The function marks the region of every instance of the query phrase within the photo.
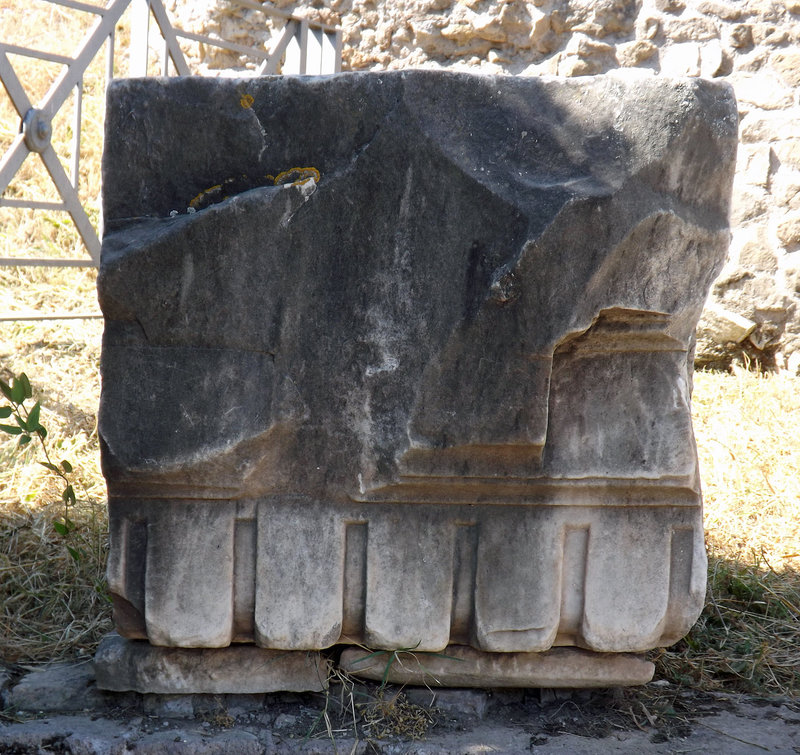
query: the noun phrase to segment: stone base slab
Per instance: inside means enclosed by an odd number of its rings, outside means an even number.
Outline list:
[[[112,632],[102,640],[95,657],[96,684],[102,690],[165,694],[255,694],[281,691],[294,692],[321,691],[327,688],[330,668],[329,662],[316,652],[269,650],[250,645],[237,645],[215,649],[195,649],[156,647],[144,641],[129,641]]]
[[[653,678],[654,664],[634,654],[598,653],[577,648],[556,648],[542,653],[485,653],[469,647],[452,645],[440,653],[426,653],[410,651],[369,652],[358,648],[348,648],[342,653],[340,665],[345,672],[359,677],[399,684],[451,687],[520,687],[571,688],[624,686],[645,684]]]

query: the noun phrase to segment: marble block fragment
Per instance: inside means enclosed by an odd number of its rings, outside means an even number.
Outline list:
[[[102,640],[96,654],[94,667],[97,686],[104,690],[164,694],[255,694],[282,691],[298,692],[327,690],[331,664],[314,652],[286,652],[262,649],[251,645],[236,645],[223,649],[173,648],[156,647],[146,642],[129,641],[112,632]]]
[[[654,672],[654,664],[637,656],[624,653],[603,654],[576,648],[554,648],[545,652],[523,653],[485,653],[466,646],[448,646],[442,653],[426,654],[414,651],[368,652],[358,648],[348,648],[343,651],[340,664],[346,673],[378,681],[396,684],[441,687],[569,688],[590,687],[608,687],[643,684],[651,680]]]
[[[705,580],[701,498],[690,411],[693,334],[708,291],[725,258],[737,129],[736,105],[729,86],[695,79],[588,77],[566,80],[406,71],[314,77],[118,80],[110,87],[103,174],[105,234],[98,289],[105,320],[99,429],[109,495],[111,542],[108,576],[119,634],[166,647],[221,648],[241,641],[277,650],[315,650],[342,643],[434,653],[454,644],[485,653],[541,653],[563,645],[599,654],[639,652],[680,639],[702,610]]]

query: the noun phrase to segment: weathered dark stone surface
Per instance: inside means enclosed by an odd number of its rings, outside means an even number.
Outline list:
[[[109,575],[120,633],[163,645],[222,647],[237,639],[283,649],[312,649],[350,640],[385,648],[439,650],[452,641],[490,651],[534,652],[571,644],[602,652],[640,651],[681,637],[702,608],[705,576],[699,485],[689,409],[692,335],[708,290],[724,259],[737,121],[730,88],[696,80],[589,78],[564,81],[414,71],[330,77],[116,82],[110,92],[104,171],[105,242],[98,290],[106,321],[100,430],[111,505],[112,547]],[[268,177],[296,167],[317,169],[321,179],[276,187]]]
[[[100,707],[109,697],[94,687],[94,670],[90,661],[79,665],[57,665],[33,671],[25,676],[1,699],[6,707],[18,710],[56,711],[80,711]]]

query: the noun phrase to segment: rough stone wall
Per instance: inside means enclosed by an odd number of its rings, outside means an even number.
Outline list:
[[[271,6],[344,28],[344,70],[380,70],[412,67],[469,69],[496,74],[581,76],[601,73],[617,68],[636,68],[654,75],[723,78],[733,85],[740,107],[740,147],[732,213],[733,232],[729,261],[715,285],[698,332],[697,364],[722,366],[744,354],[766,366],[800,372],[800,0],[536,0],[524,3],[518,0],[306,0],[275,0]],[[284,21],[267,19],[258,11],[241,8],[228,0],[171,0],[174,17],[182,27],[242,42],[265,42]],[[246,66],[243,61],[198,47],[196,52],[206,70]]]

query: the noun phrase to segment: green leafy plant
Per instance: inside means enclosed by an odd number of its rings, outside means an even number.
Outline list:
[[[23,447],[36,440],[46,461],[37,462],[58,477],[63,485],[62,500],[64,507],[62,519],[53,521],[53,526],[58,535],[65,538],[77,527],[70,517],[70,510],[77,502],[73,484],[70,477],[74,469],[69,461],[63,460],[57,465],[51,458],[46,440],[48,431],[40,422],[41,405],[38,400],[29,408],[26,402],[33,399],[33,393],[30,381],[25,373],[21,373],[8,383],[0,379],[0,389],[9,403],[0,408],[0,420],[14,419],[15,424],[0,424],[0,431],[18,438],[18,447]],[[67,543],[67,550],[76,562],[80,560],[81,552]]]

